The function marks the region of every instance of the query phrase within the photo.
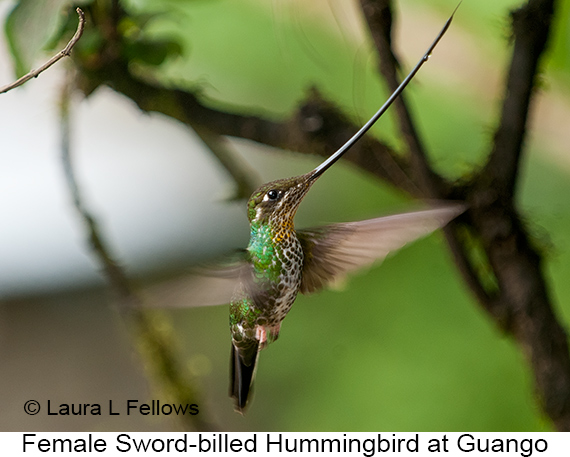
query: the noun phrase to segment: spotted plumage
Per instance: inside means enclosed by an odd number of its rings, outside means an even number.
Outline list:
[[[269,327],[275,327],[272,336],[278,337],[278,326],[289,310],[295,299],[301,283],[303,260],[303,251],[295,231],[293,221],[296,211],[301,201],[311,186],[313,181],[309,179],[307,174],[299,177],[277,181],[264,185],[253,194],[248,203],[250,227],[250,242],[247,249],[248,262],[252,267],[243,272],[252,278],[244,281],[250,287],[248,305],[244,308],[242,294],[248,290],[237,290],[230,304],[230,321],[232,325],[237,325],[244,310],[249,311],[254,308],[258,314],[256,319],[257,323],[262,322]]]

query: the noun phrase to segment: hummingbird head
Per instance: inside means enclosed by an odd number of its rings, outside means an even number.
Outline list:
[[[292,224],[295,214],[300,203],[315,181],[343,155],[350,147],[354,142],[355,136],[341,148],[313,170],[306,174],[295,177],[277,180],[264,184],[254,191],[248,202],[248,218],[251,223],[267,223],[271,220],[276,221],[283,225]]]
[[[314,172],[300,176],[272,181],[261,186],[253,193],[248,202],[248,216],[250,223],[267,223],[271,220],[280,222],[282,224],[292,223],[294,216],[299,205],[315,180],[311,177]]]

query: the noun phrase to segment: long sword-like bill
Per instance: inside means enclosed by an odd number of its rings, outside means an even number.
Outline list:
[[[419,61],[384,104],[357,133],[352,136],[347,142],[325,161],[314,169],[311,178],[316,179],[321,175],[329,168],[349,149],[370,129],[392,104],[417,73],[424,63],[428,61],[432,52],[448,29],[457,10],[459,3],[433,42]]]

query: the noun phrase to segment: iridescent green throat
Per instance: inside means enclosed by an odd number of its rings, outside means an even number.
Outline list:
[[[281,263],[278,259],[277,251],[279,247],[275,240],[278,238],[278,230],[273,230],[271,222],[267,223],[252,222],[251,227],[250,242],[248,248],[251,262],[253,266],[256,281],[269,281],[275,283],[279,282],[282,269]]]

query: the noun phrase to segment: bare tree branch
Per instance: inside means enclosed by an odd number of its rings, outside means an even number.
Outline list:
[[[507,78],[500,123],[495,133],[493,149],[486,166],[482,171],[482,175],[488,174],[490,179],[494,180],[494,186],[500,186],[500,190],[507,195],[513,195],[526,131],[526,126],[531,98],[535,83],[538,65],[547,41],[554,10],[554,0],[531,0],[523,7],[511,13],[513,32],[515,39],[514,48],[510,67]]]
[[[13,89],[22,85],[31,79],[36,77],[64,57],[70,56],[72,49],[82,36],[85,24],[85,18],[84,13],[79,7],[75,10],[79,16],[79,20],[77,29],[75,33],[64,49],[54,56],[40,67],[38,69],[30,71],[29,73],[23,76],[13,83],[0,87],[0,94],[5,93]]]
[[[447,239],[461,273],[480,303],[494,319],[499,327],[515,336],[533,368],[536,390],[543,403],[544,409],[559,430],[570,430],[570,364],[567,335],[554,314],[541,266],[541,257],[532,246],[524,226],[514,206],[515,187],[522,151],[530,102],[539,62],[549,36],[554,0],[530,0],[526,5],[512,13],[515,42],[506,88],[500,123],[495,135],[494,144],[486,166],[466,189],[456,184],[450,194],[460,195],[472,204],[472,209],[466,217],[470,217],[498,284],[498,291],[487,291],[470,262],[466,245],[457,238],[457,223],[445,229]],[[379,55],[381,72],[392,91],[398,86],[397,72],[398,64],[391,45],[392,9],[391,0],[361,0],[362,9]],[[432,197],[441,198],[441,181],[430,168],[423,147],[403,98],[396,106],[401,131],[411,153],[410,165],[414,171],[413,178]]]
[[[515,205],[515,189],[523,148],[531,96],[535,85],[538,66],[549,36],[554,7],[554,0],[531,0],[511,14],[515,41],[512,58],[505,88],[505,94],[499,126],[495,135],[493,147],[487,164],[474,180],[472,192],[469,198],[472,203],[472,222],[481,239],[488,258],[500,286],[497,299],[507,314],[508,328],[515,337],[528,359],[533,371],[536,389],[545,411],[559,430],[570,431],[570,359],[567,334],[555,315],[542,269],[542,259],[533,244]]]
[[[374,43],[378,52],[379,62],[379,72],[384,78],[391,93],[401,84],[398,75],[399,63],[393,50],[391,37],[393,20],[392,0],[360,0],[361,8],[367,23]],[[441,193],[441,189],[445,186],[443,179],[434,172],[429,165],[426,152],[417,129],[411,117],[404,93],[393,103],[397,114],[397,119],[402,136],[407,145],[410,155],[410,163],[413,173],[413,178],[422,191],[425,197],[434,198]]]
[[[199,92],[194,92],[167,88],[154,83],[144,81],[129,72],[127,64],[119,59],[96,70],[83,67],[80,76],[80,86],[85,94],[89,94],[101,85],[106,85],[133,100],[141,110],[148,112],[159,112],[176,119],[192,128],[200,135],[225,135],[247,139],[271,146],[308,154],[317,154],[327,157],[350,138],[359,129],[338,107],[324,99],[316,89],[312,89],[292,117],[282,122],[277,122],[258,116],[240,114],[236,111],[213,108],[200,98]],[[422,195],[410,177],[411,170],[408,161],[385,144],[367,135],[346,154],[345,159],[378,177],[391,183],[396,187],[417,196]],[[242,174],[241,170],[233,170],[230,166],[229,172],[234,176]],[[83,66],[79,60],[78,65]]]
[[[91,247],[106,277],[117,297],[118,309],[124,321],[133,334],[140,355],[164,394],[182,405],[200,404],[197,392],[191,380],[183,374],[173,350],[175,343],[165,330],[169,325],[162,314],[144,309],[142,299],[132,285],[123,269],[114,258],[102,235],[95,219],[83,202],[73,167],[70,143],[70,97],[74,86],[71,82],[64,85],[61,103],[61,115],[62,163],[66,180],[74,205],[86,226]],[[212,424],[205,419],[205,413],[203,408],[198,415],[185,414],[177,417],[185,430],[213,431]]]

